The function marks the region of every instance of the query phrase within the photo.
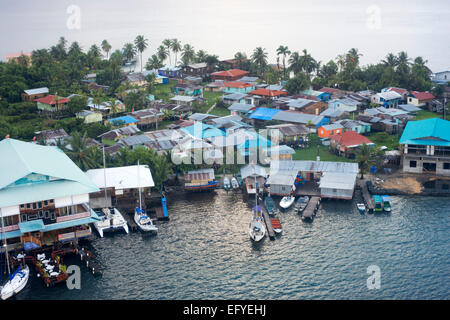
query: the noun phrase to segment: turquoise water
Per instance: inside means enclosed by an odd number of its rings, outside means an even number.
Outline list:
[[[169,199],[170,222],[159,223],[159,234],[153,238],[138,232],[128,234],[117,234],[94,240],[92,244],[99,261],[105,266],[103,277],[94,277],[82,267],[81,290],[69,290],[64,286],[46,289],[39,278],[34,277],[17,299],[450,299],[450,259],[449,254],[450,198],[412,197],[391,197],[393,210],[392,214],[360,215],[353,203],[340,201],[324,201],[313,223],[305,223],[292,211],[280,213],[284,233],[273,242],[267,238],[257,244],[251,243],[247,231],[251,211],[242,200],[242,195],[218,191],[216,195],[192,195]],[[366,272],[368,265],[378,265],[381,271],[381,289],[367,290],[366,280],[369,276]]]

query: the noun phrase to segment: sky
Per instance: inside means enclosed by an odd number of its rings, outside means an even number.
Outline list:
[[[94,43],[98,45],[106,38],[112,45],[114,50],[122,48],[125,42],[132,42],[138,33],[144,35],[149,41],[150,46],[144,53],[144,60],[151,56],[164,38],[176,38],[184,44],[189,42],[196,50],[202,49],[223,59],[232,58],[237,51],[243,51],[250,55],[254,48],[260,46],[266,49],[271,63],[276,63],[276,49],[281,45],[287,45],[291,51],[308,50],[316,60],[325,63],[355,46],[362,54],[361,61],[363,65],[378,62],[390,52],[406,51],[410,57],[422,56],[434,72],[450,68],[450,0],[411,1],[365,0],[314,0],[191,0],[187,1],[171,0],[53,0],[2,0],[0,16],[0,59],[4,60],[6,53],[17,52],[49,47],[57,42],[60,36],[64,36],[69,42],[78,41],[86,51]]]

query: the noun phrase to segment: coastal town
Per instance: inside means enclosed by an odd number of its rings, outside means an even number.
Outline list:
[[[142,232],[159,236],[158,223],[171,223],[167,202],[182,193],[204,193],[211,198],[218,196],[216,190],[242,194],[249,207],[248,224],[241,228],[254,243],[267,238],[276,241],[283,231],[283,214],[292,210],[300,216],[298,223],[313,224],[323,202],[351,202],[360,214],[391,214],[390,196],[399,195],[450,196],[450,70],[431,73],[422,57],[410,59],[406,53],[390,54],[378,65],[359,66],[360,53],[354,48],[326,64],[317,61],[306,51],[293,53],[285,46],[278,47],[276,64],[269,64],[266,50],[259,46],[249,57],[242,51],[226,61],[174,39],[165,40],[145,64],[141,56],[148,46],[148,40],[139,35],[134,42],[114,51],[106,40],[84,52],[77,42],[70,44],[62,37],[52,48],[8,54],[0,65],[0,202],[3,270],[14,275],[2,289],[2,300],[15,296],[25,286],[32,267],[48,287],[66,281],[69,275],[63,258],[67,255],[78,255],[92,274],[101,274],[103,270],[88,247],[90,239],[104,237],[112,231],[125,233]],[[362,78],[376,75],[377,80],[363,82]]]

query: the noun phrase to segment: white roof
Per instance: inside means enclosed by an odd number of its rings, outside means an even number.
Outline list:
[[[187,96],[182,96],[178,95],[174,97],[169,100],[179,101],[190,102],[195,100],[195,98]]]
[[[135,166],[130,166],[101,169],[92,169],[87,171],[86,174],[98,188],[104,188],[105,186],[104,172],[106,171],[106,188],[125,189],[151,187],[155,186],[150,169],[147,165],[139,165],[141,166],[133,165]]]
[[[47,93],[49,93],[49,89],[46,87],[41,87],[43,88],[39,88],[24,90],[24,91],[26,94],[31,95]]]
[[[403,97],[395,91],[388,91],[386,92],[377,93],[376,95],[383,98],[383,99],[387,100],[398,99]]]
[[[337,189],[344,190],[353,190],[356,181],[357,173],[348,173],[328,172],[324,172],[320,180],[319,188]]]

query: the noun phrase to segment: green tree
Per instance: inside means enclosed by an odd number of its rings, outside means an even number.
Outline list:
[[[87,97],[79,95],[72,97],[68,103],[68,111],[73,115],[83,110],[87,107],[88,103],[88,101]]]
[[[139,51],[140,55],[141,72],[142,74],[143,69],[143,65],[142,54],[144,50],[148,47],[148,39],[147,39],[142,35],[138,35],[134,41],[136,49]]]
[[[257,47],[253,52],[251,58],[252,63],[256,66],[257,73],[259,76],[263,75],[265,69],[267,65],[267,52],[261,47]]]
[[[86,171],[90,169],[98,167],[98,163],[97,163],[95,158],[92,157],[92,152],[88,146],[88,138],[86,133],[82,134],[77,131],[72,132],[71,138],[68,139],[68,145],[70,145],[70,148],[66,147],[64,151],[71,159],[81,170]]]
[[[101,44],[102,50],[107,53],[107,59],[109,59],[109,53],[112,47],[107,40],[103,40]]]
[[[287,46],[280,45],[278,49],[277,50],[277,56],[280,56],[280,54],[283,58],[283,62],[284,80],[288,79],[287,78],[286,71],[286,65],[285,63],[286,57],[290,55],[291,53]]]
[[[163,40],[162,44],[167,48],[167,52],[169,59],[169,63],[171,66],[171,57],[170,53],[172,46],[172,40],[170,39],[166,39],[164,40]]]
[[[301,91],[305,90],[309,88],[311,83],[310,80],[309,76],[302,72],[301,73],[297,73],[297,75],[287,81],[285,88],[288,92],[291,95],[299,93]]]
[[[181,43],[180,41],[176,39],[172,39],[171,44],[171,50],[174,52],[175,56],[175,65],[177,65],[177,55],[182,49]]]

